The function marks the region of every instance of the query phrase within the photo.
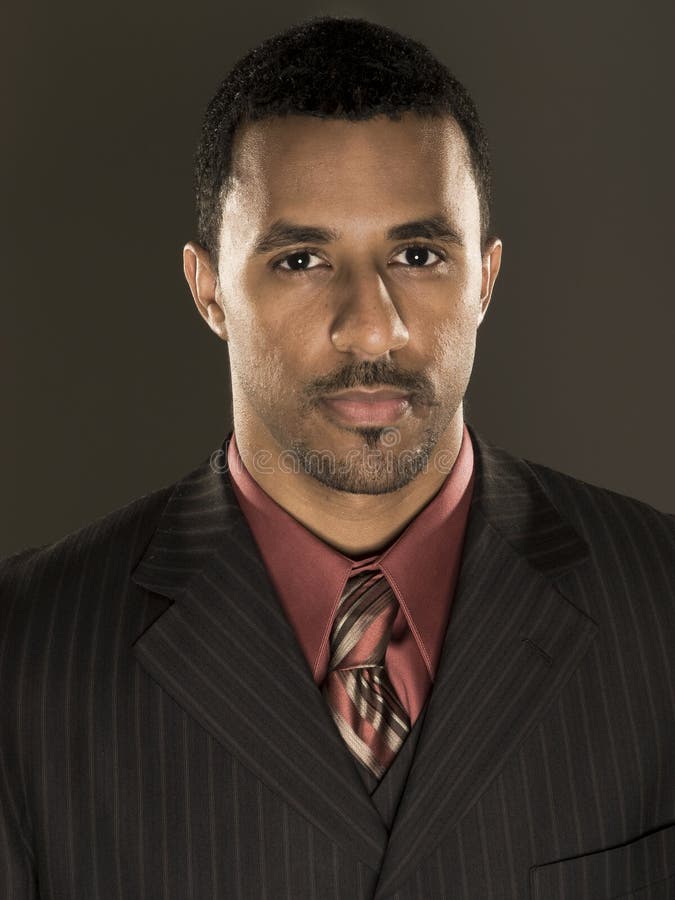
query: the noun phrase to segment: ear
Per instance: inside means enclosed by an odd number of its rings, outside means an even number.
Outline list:
[[[502,253],[502,241],[495,237],[489,241],[482,255],[482,273],[480,307],[481,309],[478,322],[478,326],[481,324],[485,316],[491,299],[493,287],[500,269]]]
[[[195,242],[188,242],[183,249],[183,270],[199,313],[213,331],[223,340],[228,340],[225,322],[225,315],[217,295],[217,276],[208,251]]]

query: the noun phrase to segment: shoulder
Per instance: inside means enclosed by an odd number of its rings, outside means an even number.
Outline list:
[[[654,551],[672,555],[675,550],[675,515],[659,510],[643,501],[584,481],[530,460],[524,460],[551,501],[563,517],[567,519],[587,542],[594,546],[612,541],[622,546],[630,544],[649,552]]]
[[[477,459],[478,488],[481,501],[498,530],[540,568],[555,576],[559,585],[567,584],[576,596],[586,597],[591,605],[593,598],[612,596],[617,603],[623,597],[626,610],[635,608],[636,598],[642,598],[670,618],[675,610],[675,516],[633,497],[587,482],[538,462],[512,454],[507,450],[486,441],[474,431],[472,435]]]
[[[627,546],[646,554],[655,554],[672,560],[675,549],[675,516],[636,498],[585,481],[536,461],[513,454],[509,451],[484,439],[475,429],[470,428],[474,448],[480,497],[498,517],[511,524],[515,518],[527,532],[537,532],[542,543],[546,542],[546,531],[556,531],[562,522],[596,552],[623,550]]]
[[[111,511],[55,541],[42,545],[25,548],[0,560],[0,627],[13,617],[20,618],[43,602],[48,605],[55,600],[77,595],[90,584],[95,586],[97,597],[107,587],[116,584],[122,587],[150,539],[160,516],[176,485],[172,484],[155,490]]]
[[[578,479],[540,464],[525,461],[555,508],[583,540],[588,548],[587,564],[569,577],[578,578],[591,595],[612,597],[615,611],[623,599],[632,616],[655,615],[661,629],[673,629],[675,623],[675,517],[635,498]]]

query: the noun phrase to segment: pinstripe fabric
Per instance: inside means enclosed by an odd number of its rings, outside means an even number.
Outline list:
[[[471,430],[476,456],[476,482],[460,575],[441,659],[394,819],[386,823],[340,738],[279,603],[227,480],[206,461],[180,482],[144,497],[49,546],[26,550],[0,563],[0,897],[14,899],[123,900],[130,898],[297,898],[536,900],[671,897],[675,875],[675,681],[672,663],[675,612],[673,519],[647,506],[491,448]],[[387,773],[377,791],[394,791]]]

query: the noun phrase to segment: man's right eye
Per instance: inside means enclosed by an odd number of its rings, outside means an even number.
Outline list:
[[[317,264],[311,264],[312,259],[316,260],[320,263],[322,262],[321,258],[316,254],[308,250],[300,250],[287,255],[274,263],[273,268],[293,272],[301,272],[310,269],[318,268]]]

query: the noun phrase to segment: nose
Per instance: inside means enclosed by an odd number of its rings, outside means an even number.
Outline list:
[[[331,330],[331,342],[337,351],[361,357],[379,357],[389,352],[404,347],[409,339],[408,330],[379,271],[370,269],[350,273],[341,287],[343,294]]]

